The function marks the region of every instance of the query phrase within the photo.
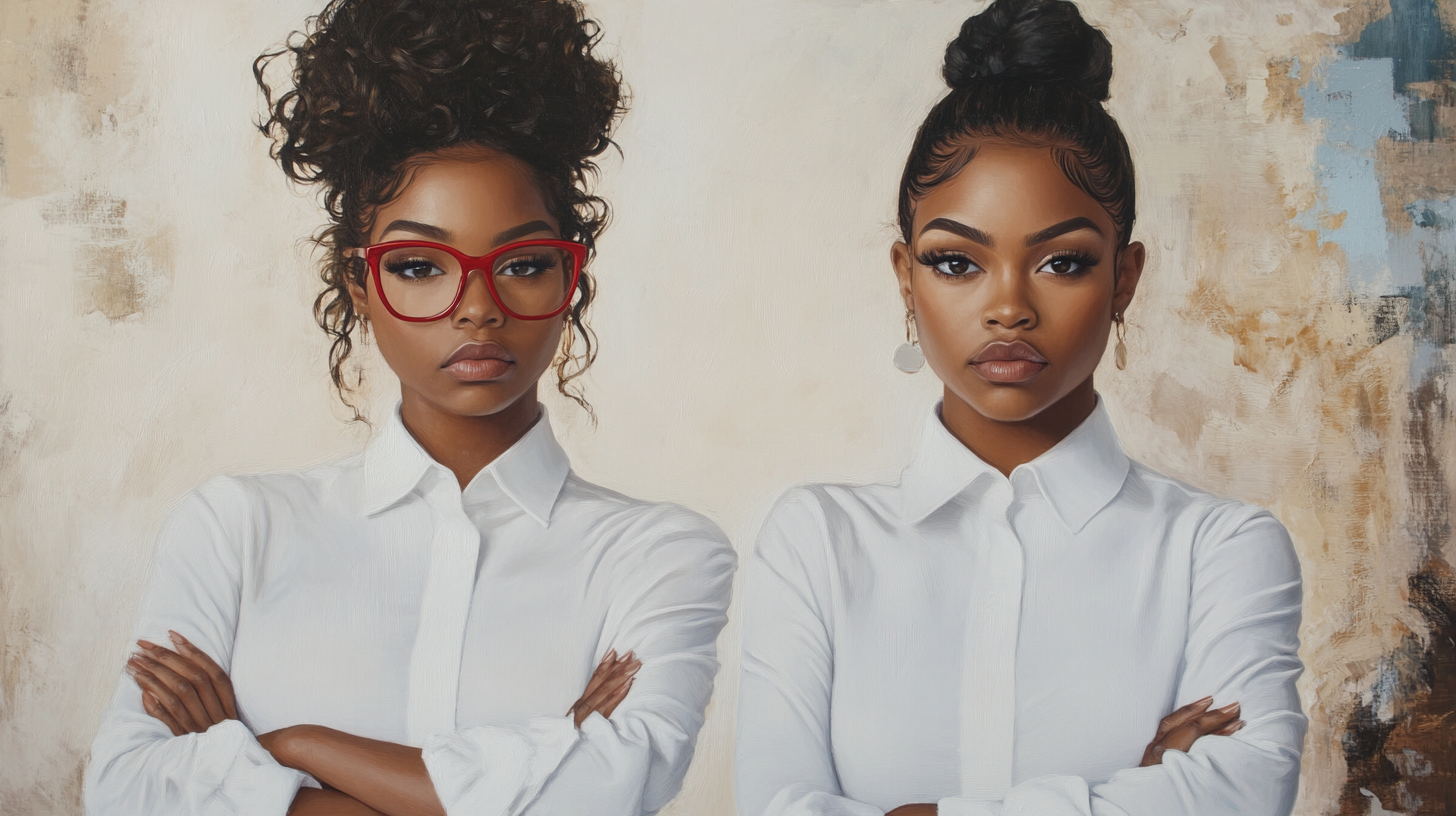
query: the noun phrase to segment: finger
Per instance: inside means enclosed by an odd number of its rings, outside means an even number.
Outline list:
[[[134,659],[156,679],[167,686],[172,693],[179,699],[192,720],[197,723],[205,723],[204,728],[211,725],[213,721],[204,706],[193,683],[173,670],[165,664],[145,654],[139,654]]]
[[[150,691],[143,690],[142,695],[143,708],[147,713],[160,721],[169,728],[174,736],[180,736],[188,732],[164,709]]]
[[[606,655],[590,677],[586,688],[583,692],[582,699],[589,697],[599,691],[603,685],[615,685],[614,676],[622,670],[623,663],[613,650]]]
[[[1219,709],[1215,709],[1197,717],[1193,722],[1188,724],[1195,726],[1203,734],[1209,734],[1221,729],[1238,720],[1241,712],[1238,702]]]
[[[204,667],[198,664],[187,656],[163,647],[143,641],[137,641],[145,650],[146,655],[161,663],[188,682],[196,694],[210,722],[219,722],[227,718],[223,706],[214,689],[211,678]]]
[[[1183,725],[1206,710],[1213,703],[1213,698],[1209,696],[1179,708],[1161,720],[1155,736],[1154,742],[1161,738],[1174,729]]]
[[[173,631],[169,633],[181,653],[203,668],[208,676],[228,719],[238,719],[235,695],[229,676],[208,654],[194,645],[179,633]]]
[[[1222,709],[1209,712],[1184,725],[1172,730],[1159,741],[1163,746],[1187,752],[1198,738],[1216,733],[1238,720],[1238,708],[1232,710]]]
[[[633,684],[633,680],[629,679],[621,688],[618,692],[603,702],[596,710],[604,717],[609,718],[618,706],[625,700],[629,693]]]
[[[1238,720],[1213,733],[1217,735],[1226,736],[1230,736],[1244,727],[1245,722],[1241,720]]]
[[[640,662],[633,661],[625,664],[608,676],[611,682],[605,683],[591,694],[585,697],[584,704],[587,710],[599,710],[602,704],[620,691],[623,684],[631,681],[641,666]]]
[[[195,721],[180,697],[166,684],[153,675],[150,671],[135,659],[129,666],[132,676],[143,690],[151,693],[161,707],[184,733],[199,733],[206,729]]]

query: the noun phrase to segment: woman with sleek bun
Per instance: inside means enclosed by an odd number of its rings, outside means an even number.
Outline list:
[[[944,385],[942,400],[927,418],[918,453],[897,483],[862,486],[823,484],[792,489],[775,505],[760,534],[746,579],[736,778],[739,813],[745,816],[870,816],[1026,814],[1032,816],[1288,815],[1295,799],[1305,723],[1296,689],[1301,593],[1299,565],[1285,528],[1267,511],[1183,485],[1126,457],[1092,380],[1115,329],[1115,367],[1125,368],[1124,320],[1143,270],[1144,246],[1132,240],[1135,188],[1131,152],[1106,108],[1112,67],[1110,43],[1066,0],[998,0],[968,21],[946,51],[944,74],[951,90],[932,110],[914,140],[899,192],[900,239],[890,253],[906,310],[907,338],[893,362],[910,373],[927,364]]]
[[[537,398],[538,381],[552,368],[561,393],[583,400],[572,381],[592,360],[586,315],[595,287],[587,266],[606,219],[606,204],[587,187],[622,107],[616,68],[593,55],[598,29],[575,0],[334,0],[281,50],[261,56],[254,69],[270,108],[263,127],[287,176],[320,187],[329,220],[319,237],[324,290],[314,305],[319,324],[332,340],[331,379],[348,402],[355,379],[346,365],[355,341],[371,338],[402,386],[399,401],[363,454],[301,472],[214,479],[187,497],[165,525],[136,627],[137,646],[95,738],[84,785],[88,813],[121,815],[448,814],[627,816],[655,812],[678,792],[717,672],[715,640],[725,622],[735,558],[720,530],[703,517],[677,507],[636,501],[575,476]],[[268,67],[291,66],[287,91]]]

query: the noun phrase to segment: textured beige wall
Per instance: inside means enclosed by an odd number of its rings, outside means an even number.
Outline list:
[[[6,0],[0,3],[0,670],[0,813],[78,814],[81,764],[121,661],[158,526],[183,493],[213,473],[301,467],[358,448],[368,429],[349,425],[326,387],[325,341],[308,314],[315,285],[306,238],[321,222],[310,195],[288,188],[255,130],[250,60],[317,10],[318,0]],[[1305,115],[1311,72],[1391,5],[1340,0],[1090,0],[1082,5],[1117,48],[1113,103],[1140,163],[1140,238],[1150,246],[1149,272],[1131,315],[1129,370],[1103,369],[1099,382],[1133,456],[1195,484],[1269,506],[1292,529],[1307,575],[1303,695],[1312,717],[1299,814],[1369,813],[1340,741],[1362,706],[1391,723],[1424,692],[1392,660],[1429,660],[1432,620],[1411,605],[1411,573],[1453,555],[1448,528],[1429,531],[1452,497],[1440,466],[1456,453],[1441,367],[1449,352],[1409,328],[1423,302],[1391,300],[1354,277],[1316,167],[1331,126]],[[888,262],[896,180],[914,128],[937,96],[941,46],[980,3],[903,0],[596,0],[591,5],[636,97],[601,185],[617,212],[598,261],[601,357],[586,386],[601,420],[593,430],[571,406],[550,398],[565,444],[583,475],[633,495],[682,502],[715,518],[743,549],[775,493],[800,480],[890,478],[906,460],[937,387],[929,372],[908,378],[889,365],[903,329]],[[731,814],[731,737],[739,642],[733,625],[721,641],[724,671],[677,813]],[[1429,180],[1397,146],[1385,145],[1380,190],[1394,233],[1409,201],[1451,197],[1450,153],[1428,142],[1447,178]],[[1390,811],[1428,812],[1411,791],[1433,771],[1398,751],[1374,764],[1406,761],[1408,778],[1375,790]],[[370,370],[376,416],[396,385],[377,361]],[[1452,755],[1428,757],[1412,750],[1449,776]]]

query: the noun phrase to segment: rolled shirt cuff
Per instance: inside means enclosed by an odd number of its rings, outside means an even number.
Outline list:
[[[523,725],[501,726],[482,726],[434,734],[423,745],[423,759],[435,790],[449,816],[516,816],[534,801],[546,781],[579,741],[580,735],[570,715],[560,717],[536,717]]]
[[[202,734],[195,735],[196,778],[204,798],[193,811],[197,813],[286,814],[306,776],[302,772],[280,765],[241,721],[229,719],[214,725]]]

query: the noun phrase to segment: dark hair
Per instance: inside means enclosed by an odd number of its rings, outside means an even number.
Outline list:
[[[1120,245],[1127,245],[1135,217],[1135,179],[1130,152],[1121,130],[1102,104],[1108,97],[1112,68],[1111,45],[1103,33],[1083,20],[1075,4],[1066,0],[998,0],[964,23],[957,38],[947,46],[943,74],[951,90],[930,112],[915,138],[900,185],[898,217],[904,240],[910,242],[915,203],[936,186],[952,178],[975,157],[979,144],[991,141],[1050,148],[1069,180],[1105,207],[1118,230]]]
[[[593,159],[614,144],[609,136],[625,100],[616,66],[591,54],[600,32],[576,0],[333,0],[280,48],[259,56],[253,72],[268,106],[268,116],[258,127],[273,140],[272,155],[294,181],[321,184],[330,223],[314,239],[327,252],[320,273],[326,287],[313,304],[318,324],[332,339],[329,372],[340,397],[349,405],[344,365],[353,347],[351,335],[358,321],[347,286],[364,286],[365,263],[343,253],[366,244],[374,211],[400,193],[422,154],[460,146],[483,146],[512,156],[531,167],[564,238],[593,246],[608,220],[609,206],[587,189],[597,170]],[[583,319],[593,298],[594,280],[584,269],[568,317],[562,357],[556,364],[559,390],[591,412],[578,390],[567,386],[595,360],[594,336]],[[271,61],[282,55],[290,55],[292,88],[277,96],[263,75]],[[576,335],[582,338],[584,350],[574,352]]]

